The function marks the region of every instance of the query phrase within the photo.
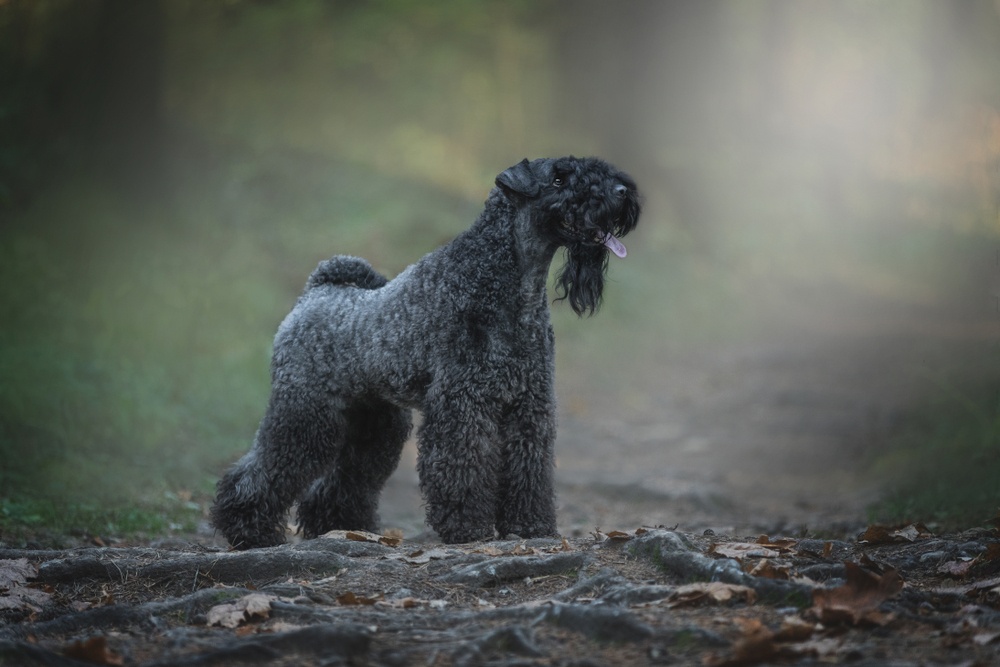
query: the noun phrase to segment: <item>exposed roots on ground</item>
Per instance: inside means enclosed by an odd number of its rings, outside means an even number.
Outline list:
[[[639,664],[692,661],[708,665],[876,661],[910,664],[953,663],[958,655],[974,664],[991,664],[1000,658],[1000,535],[987,529],[940,538],[914,528],[859,542],[758,537],[745,540],[688,535],[664,530],[643,530],[572,540],[503,541],[460,546],[379,544],[374,536],[326,537],[286,546],[235,553],[203,549],[84,549],[76,551],[0,550],[0,664],[67,666],[85,663],[154,666],[258,663],[279,665],[394,664],[464,665],[503,664]]]

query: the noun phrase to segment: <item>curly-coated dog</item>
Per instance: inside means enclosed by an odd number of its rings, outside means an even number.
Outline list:
[[[498,175],[479,218],[469,229],[388,281],[363,259],[340,255],[321,263],[308,280],[303,294],[276,334],[273,351],[271,396],[252,448],[219,481],[211,521],[236,549],[283,543],[286,511],[297,501],[299,527],[307,538],[335,529],[378,530],[377,504],[381,489],[397,465],[411,426],[410,409],[421,409],[424,419],[418,433],[418,469],[428,523],[446,543],[466,542],[513,534],[523,537],[555,535],[557,531],[553,476],[556,412],[554,390],[554,340],[546,291],[549,267],[559,247],[566,249],[566,263],[556,279],[557,293],[580,315],[594,312],[600,305],[610,251],[623,258],[626,250],[618,238],[634,230],[641,210],[636,185],[630,177],[601,159],[568,157],[520,162]]]

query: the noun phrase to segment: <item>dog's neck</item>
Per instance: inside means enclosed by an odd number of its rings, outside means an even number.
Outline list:
[[[499,271],[513,271],[518,275],[519,291],[527,308],[533,311],[547,305],[546,292],[549,269],[559,245],[543,236],[536,221],[532,220],[530,207],[520,207],[509,201],[499,189],[493,189],[489,198],[496,206],[487,206],[486,212],[468,232],[474,235],[484,235],[491,238],[496,248],[496,259],[500,262],[495,269]]]

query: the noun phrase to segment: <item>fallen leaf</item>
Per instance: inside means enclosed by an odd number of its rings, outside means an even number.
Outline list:
[[[96,636],[89,639],[73,643],[63,650],[63,655],[84,662],[93,664],[119,666],[124,665],[123,657],[113,652],[108,648],[106,636]]]
[[[784,553],[791,552],[793,551],[798,542],[796,539],[784,538],[772,539],[766,535],[760,535],[757,540],[756,543],[766,547],[780,551]]]
[[[335,530],[322,534],[320,538],[344,540],[381,544],[392,547],[398,546],[403,542],[402,533],[399,531],[390,531],[385,535],[381,535],[365,531],[355,530]]]
[[[214,606],[207,611],[206,618],[208,626],[220,626],[230,628],[235,628],[244,623],[255,618],[265,619],[269,617],[273,597],[265,594],[254,593],[245,596],[234,602]]]
[[[839,640],[810,640],[816,626],[796,617],[786,617],[783,621],[781,629],[776,632],[772,631],[761,620],[750,618],[737,618],[733,620],[741,630],[742,636],[733,642],[731,652],[727,655],[710,655],[702,661],[707,667],[742,667],[775,661],[784,662],[785,660],[806,656],[824,657],[833,654],[839,646]]]
[[[748,558],[776,558],[781,556],[781,552],[758,543],[732,542],[727,543],[713,543],[707,551],[708,554],[727,558],[731,558],[741,562]]]
[[[347,540],[365,542],[374,543],[378,543],[382,536],[364,531],[346,531],[344,536]]]
[[[775,640],[785,642],[796,642],[805,640],[811,637],[816,629],[816,625],[797,616],[786,616],[782,621],[781,627],[775,634]]]
[[[410,609],[429,605],[429,601],[410,597],[405,597],[400,599],[384,600],[385,599],[379,600],[374,604],[379,607],[383,607],[399,609]]]
[[[427,550],[417,550],[407,555],[399,554],[390,554],[387,558],[395,560],[401,560],[408,563],[418,565],[429,563],[432,560],[437,560],[446,559],[462,553],[456,550],[435,548]],[[503,552],[497,552],[498,555]]]
[[[831,589],[818,589],[813,591],[813,601],[814,605],[810,611],[824,624],[831,625],[847,622],[854,625],[864,622],[884,626],[892,617],[876,611],[882,602],[897,594],[903,587],[903,580],[894,569],[887,569],[884,574],[877,574],[864,569],[852,562],[845,561],[846,583],[839,587]]]
[[[695,604],[704,601],[715,603],[722,603],[727,602],[735,598],[744,600],[747,604],[752,604],[756,598],[756,593],[750,587],[720,582],[699,582],[678,587],[668,598],[668,607],[672,608],[684,605]]]
[[[775,563],[772,559],[765,558],[758,562],[750,569],[749,574],[753,576],[772,579],[788,580],[790,577],[790,564]]]
[[[972,639],[973,643],[980,646],[984,646],[992,643],[1000,637],[1000,632],[990,632],[986,633],[975,634]]]
[[[23,610],[38,612],[50,600],[51,595],[48,591],[28,586],[27,581],[34,578],[37,572],[37,568],[25,558],[9,560],[0,560],[0,591],[4,591],[0,598],[0,609]]]
[[[897,529],[890,527],[874,524],[870,526],[859,536],[858,541],[870,544],[885,544],[907,542],[913,542],[919,539],[924,539],[934,536],[923,523],[914,523]]]
[[[606,538],[610,541],[617,542],[622,542],[630,540],[633,538],[633,535],[620,531],[614,530],[616,531],[611,531],[606,534]]]
[[[7,589],[24,584],[29,579],[33,579],[37,573],[37,568],[25,558],[9,560],[0,560],[0,589]]]
[[[822,660],[836,655],[843,643],[839,638],[826,638],[812,639],[789,646],[790,651],[798,656],[812,656]]]
[[[759,619],[736,619],[737,624],[742,627],[743,635],[733,643],[732,659],[744,664],[751,664],[767,660],[777,655],[779,650],[774,638],[774,634]]]
[[[778,656],[779,648],[774,639],[774,634],[759,619],[750,619],[738,618],[733,621],[739,626],[743,635],[733,643],[730,653],[726,656],[710,655],[702,662],[709,667],[738,667],[746,665],[752,665],[767,661]]]
[[[358,596],[353,592],[349,591],[337,596],[336,601],[343,606],[366,605],[372,605],[384,599],[383,595],[378,595],[374,597]]]
[[[968,575],[969,571],[975,561],[970,558],[966,559],[961,559],[944,563],[938,567],[938,572],[956,578],[963,578]]]
[[[979,581],[963,586],[940,587],[933,589],[934,592],[942,594],[956,594],[964,596],[969,596],[979,594],[985,592],[989,593],[992,590],[1000,591],[1000,576],[988,579]]]

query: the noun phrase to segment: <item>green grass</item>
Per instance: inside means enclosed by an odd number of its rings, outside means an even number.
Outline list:
[[[8,541],[20,542],[30,540],[36,543],[62,543],[67,535],[81,539],[88,536],[108,538],[129,538],[165,535],[173,532],[188,533],[193,532],[202,514],[202,505],[191,501],[183,501],[173,495],[165,496],[156,503],[147,503],[138,506],[121,504],[101,505],[90,502],[69,502],[62,499],[25,496],[0,498],[0,534]]]
[[[869,510],[872,522],[897,523],[920,521],[947,529],[962,529],[982,525],[1000,512],[1000,385],[984,386],[969,390],[959,390],[949,383],[939,382],[936,398],[908,415],[873,464],[873,473],[889,481],[889,491],[881,501]]]
[[[305,166],[274,160],[249,170],[234,158],[220,170],[180,182],[175,200],[137,202],[119,194],[113,184],[81,177],[51,191],[0,231],[0,461],[0,498],[6,504],[0,539],[18,527],[106,523],[125,530],[155,530],[165,494],[208,494],[222,467],[248,448],[266,401],[271,337],[318,260],[335,253],[363,254],[390,274],[468,224],[466,203],[335,163]],[[396,201],[376,194],[386,190],[399,192],[402,201],[420,191],[431,217],[417,221]],[[130,518],[128,507],[149,507]],[[399,235],[409,243],[388,243]],[[238,201],[226,200],[227,187]]]

